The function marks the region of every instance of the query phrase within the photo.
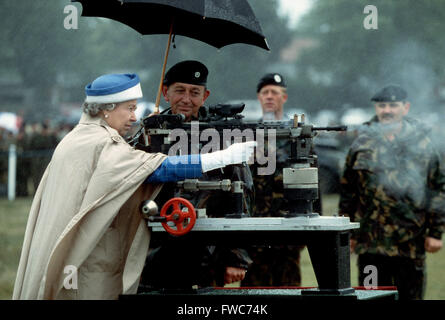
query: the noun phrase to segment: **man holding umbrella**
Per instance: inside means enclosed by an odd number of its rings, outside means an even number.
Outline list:
[[[252,262],[245,250],[239,248],[205,247],[193,247],[192,251],[185,241],[179,241],[171,245],[164,246],[154,249],[148,258],[142,278],[142,284],[157,288],[188,287],[195,285],[203,287],[215,285],[220,286],[243,280],[247,269]],[[177,114],[184,114],[186,122],[202,120],[207,114],[207,109],[203,106],[210,93],[206,86],[208,74],[208,68],[200,62],[189,60],[177,63],[168,70],[164,78],[162,90],[164,98],[171,106],[162,113]],[[225,216],[228,210],[227,203],[230,203],[229,194],[222,192],[208,192],[202,191],[189,194],[179,190],[175,190],[175,196],[188,199],[197,208],[206,208],[208,216],[215,217]],[[204,175],[201,180],[219,179],[218,173]],[[178,278],[173,277],[178,263],[181,263],[181,272]],[[232,174],[237,174],[236,170],[248,170],[248,166],[241,168],[235,168]],[[246,174],[251,178],[250,171]],[[240,175],[245,176],[246,171]]]
[[[175,114],[182,114],[186,117],[186,121],[199,120],[199,114],[204,112],[205,108],[201,108],[211,93],[206,87],[208,74],[208,70],[205,65],[197,61],[188,60],[177,63],[167,71],[163,82],[162,93],[166,101],[170,104],[170,108],[165,112]]]

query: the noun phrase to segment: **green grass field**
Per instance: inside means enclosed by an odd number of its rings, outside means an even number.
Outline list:
[[[0,199],[0,299],[4,300],[11,298],[17,267],[19,260],[27,218],[32,199],[30,198],[20,198],[13,202],[4,199]],[[435,300],[445,300],[445,249],[443,249],[435,254],[428,254],[427,259],[427,282],[426,299]],[[317,284],[307,250],[305,248],[302,252],[301,262],[302,274],[302,286],[317,286]],[[338,199],[336,195],[324,196],[323,203],[323,210],[325,215],[331,215],[335,213]],[[356,255],[351,255],[351,282],[352,286],[357,286],[357,278]]]

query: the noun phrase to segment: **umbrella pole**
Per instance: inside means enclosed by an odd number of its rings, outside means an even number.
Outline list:
[[[162,70],[161,78],[158,90],[155,104],[154,113],[159,113],[159,107],[161,95],[162,88],[164,77],[167,61],[169,53],[172,35],[173,27],[173,23],[172,21],[170,28],[168,42],[165,53],[165,55]]]

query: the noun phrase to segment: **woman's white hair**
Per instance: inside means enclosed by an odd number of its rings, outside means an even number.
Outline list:
[[[104,110],[109,111],[113,110],[116,106],[118,104],[114,103],[101,104],[99,103],[90,103],[84,102],[82,106],[82,108],[83,112],[88,114],[91,116],[97,116],[99,112]]]

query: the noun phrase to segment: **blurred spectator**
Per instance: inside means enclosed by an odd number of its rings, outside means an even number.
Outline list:
[[[72,124],[61,122],[63,123],[60,123],[55,133],[56,136],[58,141],[61,141],[66,134],[71,131],[74,127],[74,125],[70,125]]]
[[[46,168],[50,161],[53,152],[58,142],[57,136],[51,130],[47,121],[45,121],[38,127],[41,127],[41,131],[37,129],[38,125],[34,129],[36,130],[33,134],[30,139],[29,146],[32,151],[31,164],[31,174],[34,191],[35,192],[42,176]]]
[[[0,195],[6,195],[7,175],[8,177],[7,169],[8,171],[8,148],[6,136],[6,130],[0,127]]]
[[[30,173],[30,158],[27,154],[30,147],[30,136],[26,134],[26,127],[24,124],[20,129],[15,141],[17,153],[17,161],[16,184],[16,196],[21,197],[25,197],[30,195],[28,189]]]
[[[70,131],[74,128],[74,125],[65,122],[61,122],[52,129],[49,119],[41,122],[29,123],[25,121],[21,121],[18,133],[14,134],[4,128],[0,127],[0,196],[7,196],[9,147],[12,142],[16,145],[17,155],[16,188],[16,196],[21,197],[32,196],[35,192],[39,182],[50,160],[56,146],[61,139]]]

